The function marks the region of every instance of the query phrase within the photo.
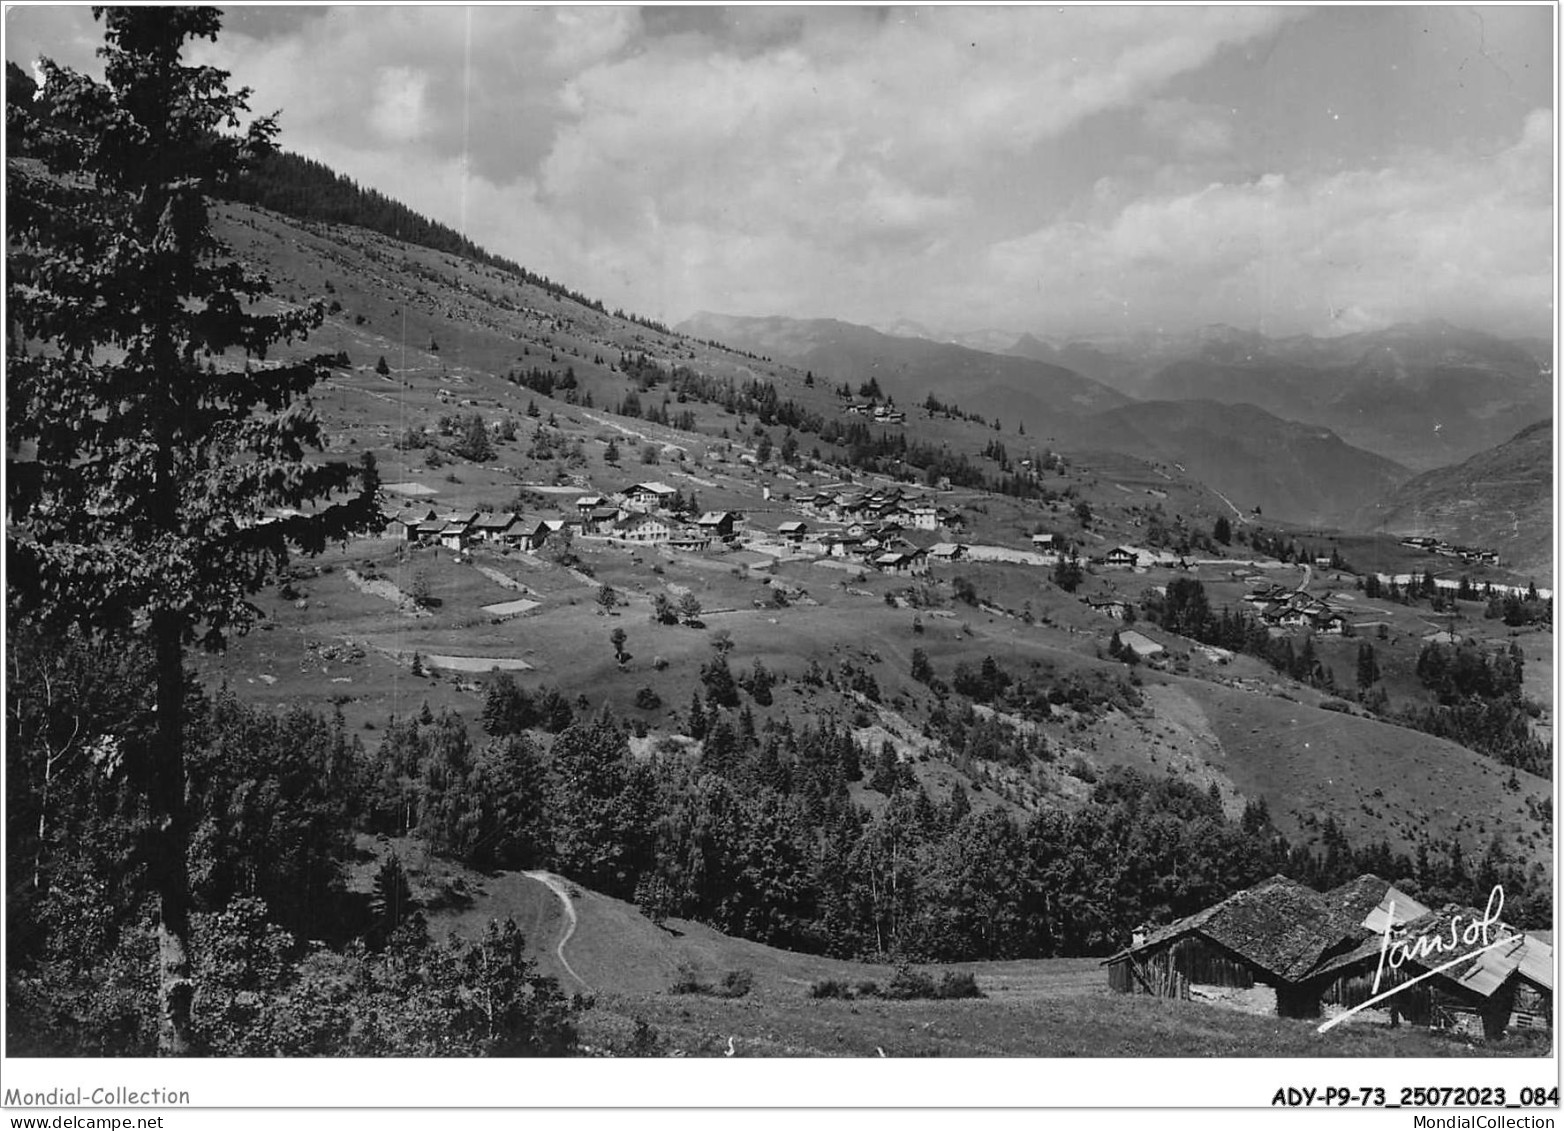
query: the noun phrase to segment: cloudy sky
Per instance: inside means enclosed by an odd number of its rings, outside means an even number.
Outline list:
[[[281,109],[282,142],[463,231],[483,245],[615,305],[674,322],[699,311],[833,317],[886,326],[903,319],[942,331],[1000,328],[1052,335],[1186,328],[1218,321],[1274,333],[1337,333],[1432,316],[1502,332],[1551,333],[1554,35],[1551,7],[683,7],[229,7],[221,41],[198,52],[252,88],[256,110]],[[5,54],[22,65],[41,54],[90,72],[97,35],[87,8],[8,8]]]

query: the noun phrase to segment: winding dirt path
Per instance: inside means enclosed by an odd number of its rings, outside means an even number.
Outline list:
[[[571,966],[565,955],[565,947],[575,932],[578,924],[578,917],[563,878],[555,874],[542,870],[522,872],[522,874],[548,887],[560,900],[564,908],[567,921],[565,929],[557,945],[556,952],[559,961],[564,970],[584,988],[591,988]]]

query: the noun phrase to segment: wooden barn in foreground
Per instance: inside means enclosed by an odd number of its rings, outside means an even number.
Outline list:
[[[1305,987],[1306,976],[1326,958],[1349,952],[1364,938],[1361,928],[1331,906],[1323,895],[1299,883],[1278,875],[1194,914],[1149,933],[1141,942],[1107,959],[1110,985],[1119,992],[1188,997],[1191,984],[1244,988],[1260,983],[1275,988],[1278,1014],[1291,1017],[1319,1016],[1320,996]]]
[[[1274,987],[1279,1016],[1318,1018],[1327,1005],[1347,1010],[1371,1000],[1377,970],[1380,993],[1402,984],[1408,987],[1384,1001],[1392,1019],[1494,1037],[1508,1030],[1552,1029],[1553,957],[1551,944],[1534,936],[1494,927],[1487,939],[1514,936],[1486,951],[1479,940],[1435,948],[1433,940],[1465,939],[1468,928],[1483,921],[1484,911],[1451,905],[1434,912],[1378,876],[1365,875],[1322,894],[1279,875],[1135,940],[1132,946],[1106,960],[1111,987],[1117,991],[1189,998],[1191,985],[1248,988],[1258,983]],[[1393,969],[1380,958],[1388,944],[1407,956]],[[1446,971],[1431,973],[1437,966],[1465,957]]]

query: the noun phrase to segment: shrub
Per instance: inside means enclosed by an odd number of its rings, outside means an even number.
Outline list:
[[[643,710],[655,710],[663,704],[659,695],[651,687],[642,687],[636,694],[634,703],[636,707]]]
[[[871,980],[864,980],[856,984],[855,991],[858,996],[865,997],[879,997],[882,993],[881,987],[875,982]]]
[[[668,992],[675,994],[708,994],[712,991],[709,984],[700,979],[697,968],[691,962],[680,962]]]
[[[810,997],[817,999],[850,999],[853,995],[852,989],[847,982],[836,979],[823,979],[810,984]]]
[[[884,996],[896,1000],[930,999],[937,997],[937,987],[932,977],[927,973],[912,969],[910,965],[904,964],[898,966],[891,980],[885,988]]]
[[[937,996],[942,999],[980,998],[984,996],[977,986],[974,973],[967,971],[946,971],[942,976],[937,989]]]
[[[718,990],[718,996],[726,998],[740,998],[745,996],[752,990],[754,979],[753,972],[747,968],[735,969],[724,974]]]
[[[1097,780],[1096,771],[1082,758],[1077,756],[1066,770],[1069,775],[1089,784],[1094,784]]]

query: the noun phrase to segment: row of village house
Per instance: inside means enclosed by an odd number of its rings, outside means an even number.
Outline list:
[[[653,544],[694,551],[735,544],[743,527],[743,515],[730,511],[709,511],[687,522],[667,509],[677,491],[663,483],[642,483],[614,496],[583,495],[574,500],[575,515],[554,520],[512,513],[440,512],[431,508],[389,516],[385,536],[408,542],[436,543],[456,551],[481,542],[508,545],[529,551],[539,549],[550,536],[562,531],[634,544]],[[803,520],[783,522],[776,532],[777,540],[826,555],[857,561],[894,574],[924,574],[931,554],[936,560],[954,560],[962,548],[951,542],[925,549],[900,536],[920,515],[917,508],[902,503],[897,492],[892,495],[867,495],[843,502],[850,513],[861,513],[873,521],[850,521],[842,531],[816,532]]]
[[[870,490],[856,489],[823,489],[812,495],[794,498],[793,502],[810,515],[840,523],[862,522],[870,525],[895,521],[905,528],[928,531],[959,529],[965,521],[958,510],[938,505],[929,499],[894,486]]]
[[[1442,556],[1456,558],[1469,562],[1478,562],[1494,565],[1499,565],[1499,556],[1496,550],[1460,545],[1452,545],[1438,538],[1423,536],[1402,537],[1400,544],[1405,547],[1427,551]]]
[[[1190,998],[1196,986],[1246,989],[1258,984],[1274,988],[1279,1016],[1318,1018],[1328,1005],[1351,1010],[1392,989],[1398,991],[1381,1003],[1393,1020],[1496,1037],[1509,1030],[1552,1028],[1553,978],[1552,942],[1534,933],[1513,932],[1488,919],[1491,911],[1452,905],[1433,911],[1379,877],[1368,874],[1324,894],[1279,875],[1164,927],[1137,930],[1131,945],[1105,961],[1111,987],[1121,992]]]

